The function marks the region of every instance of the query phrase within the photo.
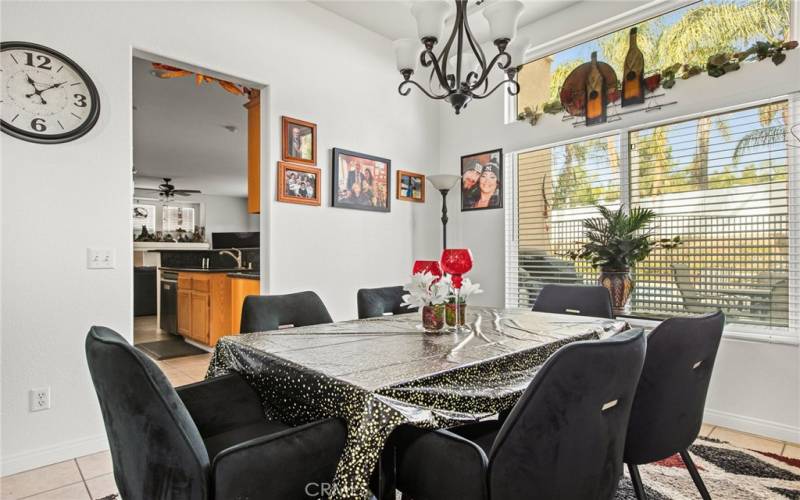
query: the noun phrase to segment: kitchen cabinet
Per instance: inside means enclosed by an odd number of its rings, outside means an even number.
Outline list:
[[[179,283],[179,289],[177,295],[178,304],[177,315],[177,330],[180,335],[189,336],[191,331],[191,290],[182,290]],[[191,280],[189,280],[189,287],[191,283]]]
[[[260,126],[261,122],[260,109],[260,91],[257,89],[251,89],[250,98],[244,106],[247,110],[248,134],[247,144],[248,182],[248,195],[247,204],[248,212],[252,214],[260,214],[260,151],[261,133]]]
[[[230,280],[224,272],[178,272],[178,333],[196,342],[213,347],[220,337],[231,334],[231,289]]]
[[[245,298],[250,295],[260,295],[260,282],[258,279],[232,277],[230,278],[231,282],[231,332],[239,333],[241,324],[242,308]]]
[[[192,291],[191,296],[191,327],[189,335],[193,340],[207,345],[209,344],[210,324],[210,297],[208,293]]]

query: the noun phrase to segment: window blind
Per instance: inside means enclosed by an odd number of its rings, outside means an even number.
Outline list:
[[[630,132],[630,199],[633,206],[652,208],[658,215],[656,234],[665,237],[680,235],[685,244],[675,249],[657,251],[636,268],[632,310],[633,315],[657,318],[723,309],[729,321],[781,327],[789,326],[789,212],[787,127],[789,107],[784,101]]]
[[[596,281],[596,273],[588,264],[570,261],[564,255],[583,234],[582,221],[596,212],[595,203],[618,208],[620,201],[620,173],[619,134],[535,150],[518,155],[516,162],[517,182],[514,200],[506,205],[513,211],[509,219],[513,221],[508,233],[506,277],[506,302],[509,307],[531,307],[543,285],[549,283],[581,283]]]
[[[652,208],[658,215],[653,231],[656,238],[680,236],[684,243],[679,248],[657,250],[634,270],[635,289],[631,301],[630,316],[657,319],[723,309],[730,323],[786,328],[797,313],[790,300],[796,293],[800,235],[796,214],[800,205],[800,190],[789,188],[800,183],[792,161],[800,150],[800,142],[790,133],[795,113],[786,100],[695,118],[519,153],[514,159],[516,182],[507,193],[506,216],[506,306],[530,308],[544,283],[597,283],[597,271],[583,261],[574,262],[564,255],[583,239],[583,219],[598,216],[596,205]],[[626,154],[620,154],[621,143],[626,145]]]

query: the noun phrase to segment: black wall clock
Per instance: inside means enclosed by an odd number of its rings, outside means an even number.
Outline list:
[[[84,135],[97,123],[100,107],[99,95],[93,82],[84,70],[68,57],[50,48],[28,42],[1,42],[0,47],[0,73],[2,77],[1,104],[2,131],[17,138],[36,143],[50,144],[68,142]]]

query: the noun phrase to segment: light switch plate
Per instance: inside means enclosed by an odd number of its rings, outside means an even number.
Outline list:
[[[87,248],[87,267],[90,269],[111,269],[115,268],[115,253],[113,249],[105,248]]]

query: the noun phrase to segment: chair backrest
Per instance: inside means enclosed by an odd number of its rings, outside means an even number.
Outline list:
[[[95,326],[89,330],[85,344],[88,366],[99,401],[110,446],[116,483],[123,498],[137,500],[178,498],[187,499],[204,499],[209,497],[209,458],[201,436],[187,409],[160,369],[149,358],[127,343],[119,334],[107,328]]]
[[[548,284],[543,286],[531,310],[538,312],[544,312],[608,318],[613,318],[613,314],[610,294],[606,288],[601,286]]]
[[[363,319],[382,316],[387,313],[396,314],[400,314],[419,311],[416,307],[407,308],[401,306],[402,302],[402,297],[405,293],[402,286],[387,287],[358,290],[357,295],[358,315],[359,319]]]
[[[725,318],[722,311],[704,316],[666,319],[648,335],[647,355],[632,409],[626,444],[625,462],[635,464],[643,464],[666,458],[689,447],[697,437],[701,427],[706,397],[718,348],[724,327]]]
[[[276,330],[283,326],[293,326],[297,327],[328,323],[333,321],[328,311],[319,296],[312,291],[281,295],[253,296],[247,296],[242,306],[241,333],[249,333]]]
[[[625,436],[631,407],[646,350],[646,337],[639,328],[603,340],[575,342],[563,347],[553,354],[538,372],[526,391],[514,407],[497,435],[489,455],[489,481],[490,496],[493,500],[530,499],[612,499],[622,473]]]
[[[675,282],[681,296],[685,310],[690,313],[697,314],[701,314],[707,312],[708,308],[701,306],[701,294],[692,281],[692,274],[688,265],[679,263],[670,264]]]

